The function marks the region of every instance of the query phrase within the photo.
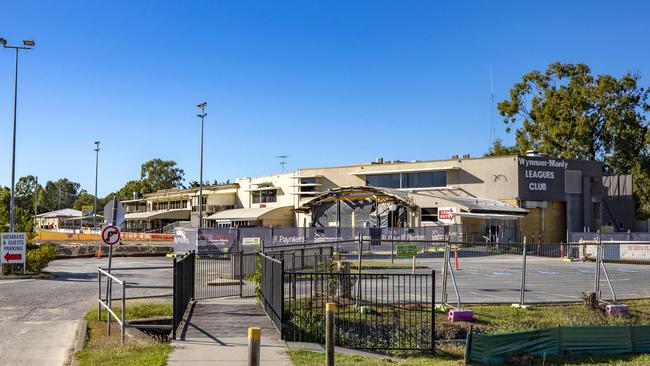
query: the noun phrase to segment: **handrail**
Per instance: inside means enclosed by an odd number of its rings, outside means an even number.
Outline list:
[[[110,269],[111,271],[128,270],[155,269],[173,269],[173,267],[171,266],[153,266],[151,267],[113,267]],[[97,267],[103,270],[107,270],[107,267]]]
[[[110,273],[105,270],[101,268],[98,268],[98,272],[102,273],[106,276],[110,278],[116,282],[123,286],[124,282],[124,281],[119,279]]]
[[[157,289],[173,289],[173,286],[162,286],[130,284],[125,280],[121,280],[104,268],[97,267],[98,279],[98,320],[101,320],[102,308],[106,309],[107,313],[107,332],[110,337],[111,329],[111,317],[120,325],[121,335],[121,344],[124,345],[125,339],[126,328],[135,326],[130,325],[126,318],[126,300],[142,299],[149,298],[162,298],[173,297],[175,294],[146,295],[126,297],[126,288]],[[155,267],[133,267],[111,268],[111,271],[117,270],[167,269],[173,269],[173,267],[163,267],[157,266]],[[121,296],[113,298],[112,283],[115,282],[121,287]],[[112,308],[113,301],[121,301],[121,313],[119,316]],[[102,299],[102,277],[106,277],[106,296]],[[156,328],[170,329],[171,326],[162,325],[162,326],[157,325]]]

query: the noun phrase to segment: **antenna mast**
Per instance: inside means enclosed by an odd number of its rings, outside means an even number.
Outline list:
[[[285,167],[287,163],[286,159],[291,156],[288,155],[281,155],[273,157],[276,158],[280,159],[280,163],[282,171],[283,174],[285,171]]]
[[[496,137],[495,125],[494,116],[494,98],[493,83],[492,66],[490,66],[490,96],[491,100],[490,109],[490,146],[488,147],[492,147]]]

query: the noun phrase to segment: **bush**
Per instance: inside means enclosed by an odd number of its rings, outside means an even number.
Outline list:
[[[39,273],[45,268],[46,268],[50,261],[54,260],[56,257],[56,249],[54,245],[49,243],[41,244],[37,249],[32,249],[27,252],[27,271],[35,273]]]

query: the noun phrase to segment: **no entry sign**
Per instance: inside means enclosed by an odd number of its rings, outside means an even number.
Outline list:
[[[1,240],[0,263],[5,264],[24,264],[26,259],[26,233],[2,233]]]
[[[111,225],[105,227],[102,231],[101,235],[102,237],[102,241],[106,244],[111,246],[118,243],[120,239],[120,233],[119,229],[115,226]]]

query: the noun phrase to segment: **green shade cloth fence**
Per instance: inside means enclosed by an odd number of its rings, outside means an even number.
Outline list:
[[[465,360],[472,364],[501,364],[508,356],[527,353],[542,356],[561,355],[567,353],[574,355],[587,354],[614,354],[637,353],[650,353],[650,326],[592,326],[548,328],[525,332],[490,335],[468,333],[467,338]]]

